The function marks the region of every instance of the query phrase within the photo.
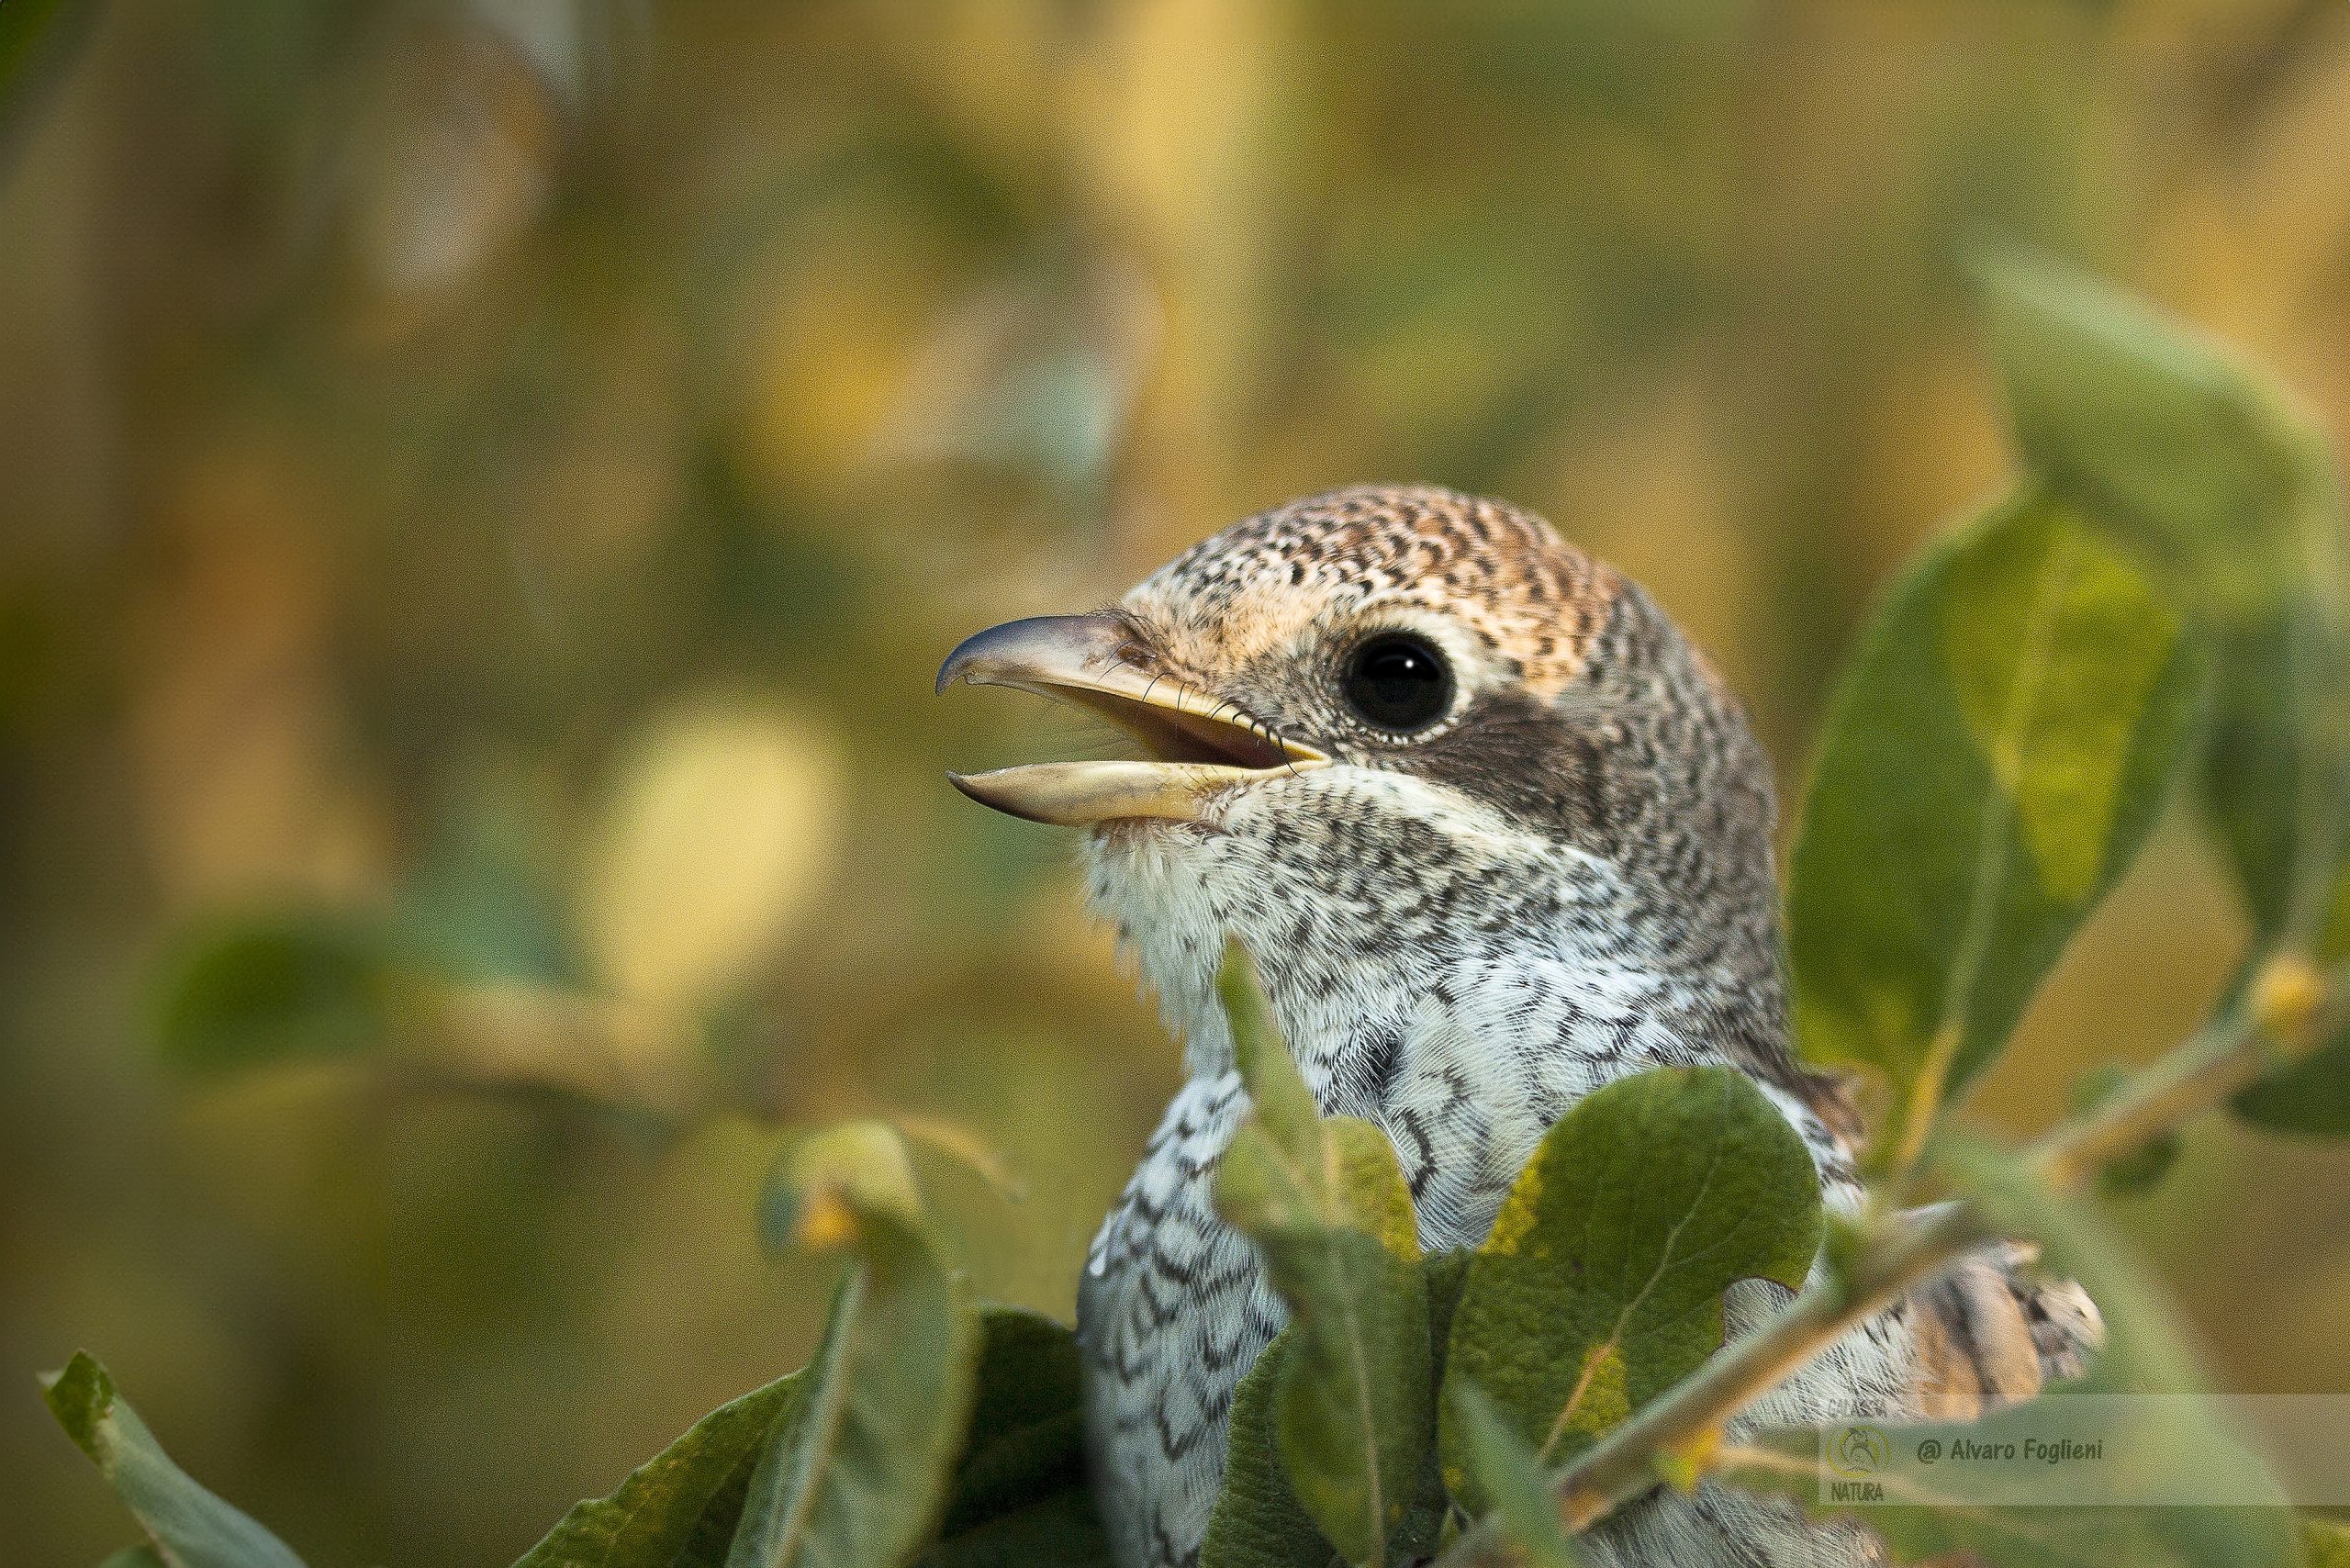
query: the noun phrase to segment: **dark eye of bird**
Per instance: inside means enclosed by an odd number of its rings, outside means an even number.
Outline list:
[[[1425,729],[1444,716],[1452,700],[1452,676],[1440,653],[1424,638],[1406,633],[1388,633],[1371,637],[1353,651],[1342,674],[1341,689],[1348,703],[1363,721],[1379,729],[1399,734]]]

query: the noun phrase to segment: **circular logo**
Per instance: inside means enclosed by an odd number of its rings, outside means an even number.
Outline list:
[[[1870,1475],[1881,1470],[1891,1461],[1891,1444],[1886,1433],[1874,1427],[1855,1425],[1844,1428],[1830,1440],[1827,1455],[1829,1465],[1840,1474],[1850,1477]]]

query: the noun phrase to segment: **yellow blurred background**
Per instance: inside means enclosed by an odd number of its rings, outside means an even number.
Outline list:
[[[37,1400],[32,1373],[92,1347],[183,1462],[321,1564],[494,1564],[713,1405],[803,1358],[825,1279],[757,1256],[749,1208],[781,1127],[865,1111],[944,1121],[924,1167],[980,1290],[1068,1316],[1081,1249],[1175,1078],[1175,1052],[1078,910],[1068,843],[962,801],[940,772],[1089,748],[1079,723],[1017,699],[929,693],[942,653],[981,624],[1103,600],[1194,537],[1292,495],[1357,479],[1430,479],[1515,498],[1643,579],[1717,655],[1753,707],[1793,796],[1829,680],[1886,575],[2010,469],[1955,252],[1977,232],[2031,240],[2081,260],[2242,344],[2350,438],[2350,14],[2340,0],[151,0],[106,7],[0,110],[0,1562],[94,1563],[132,1531]],[[2231,1389],[2350,1391],[2350,1156],[2211,1126],[2159,1194],[2116,1207],[2177,1285]],[[1976,1107],[2010,1131],[2045,1123],[2088,1064],[2144,1058],[2184,1030],[2230,967],[2243,924],[2191,823],[2174,819],[2062,971]],[[997,1151],[1023,1197],[934,1147],[967,1136]]]

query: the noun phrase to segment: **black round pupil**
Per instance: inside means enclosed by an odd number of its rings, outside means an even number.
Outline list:
[[[1440,655],[1426,642],[1416,636],[1388,633],[1371,639],[1356,651],[1349,663],[1344,683],[1345,696],[1360,715],[1373,725],[1394,733],[1423,729],[1444,715],[1451,697],[1451,677]]]

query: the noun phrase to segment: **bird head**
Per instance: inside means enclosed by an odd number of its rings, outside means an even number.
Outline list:
[[[1432,487],[1363,487],[1331,491],[1248,519],[1190,549],[1104,610],[1011,622],[972,636],[948,656],[938,679],[1016,687],[1092,710],[1130,732],[1150,754],[1145,760],[1050,762],[953,778],[973,799],[1018,817],[1088,829],[1091,893],[1139,960],[1195,1054],[1213,1064],[1225,1047],[1209,980],[1227,932],[1250,946],[1285,1028],[1345,1032],[1428,991],[1563,963],[1670,979],[1696,1001],[1734,993],[1776,1039],[1779,990],[1769,765],[1718,678],[1642,589],[1517,508]]]

